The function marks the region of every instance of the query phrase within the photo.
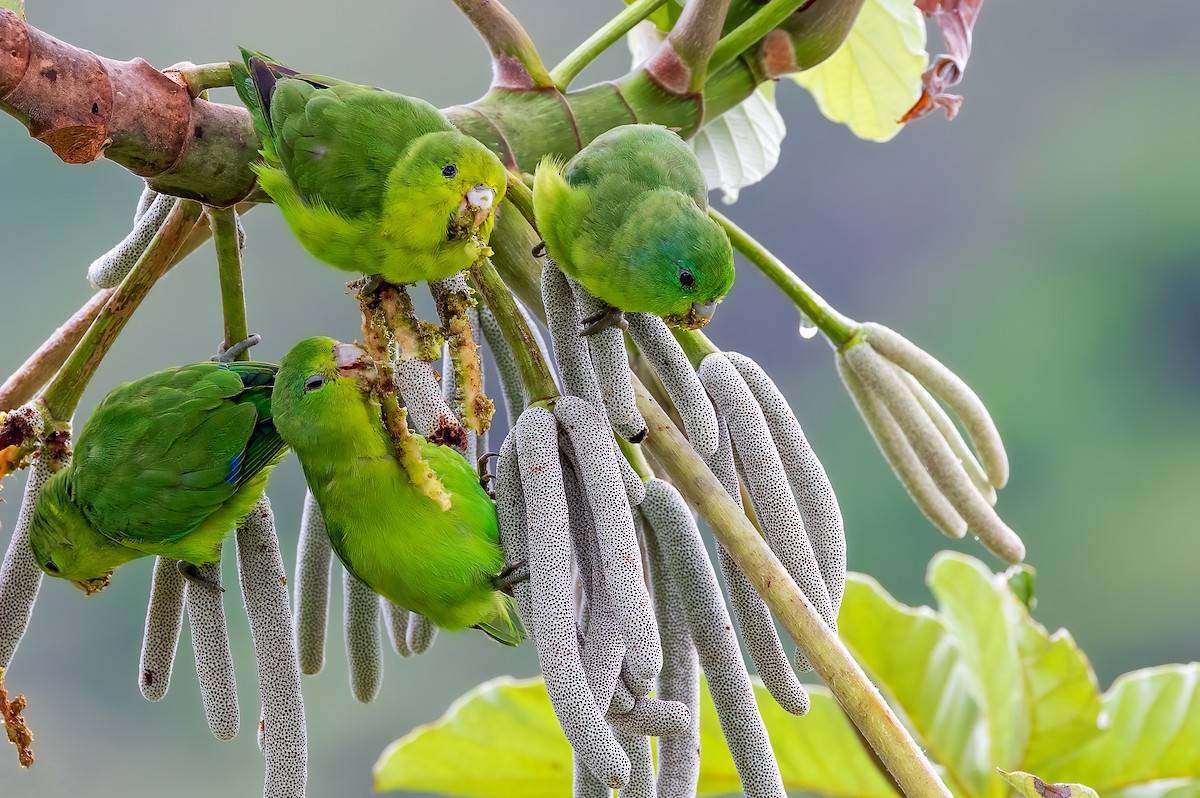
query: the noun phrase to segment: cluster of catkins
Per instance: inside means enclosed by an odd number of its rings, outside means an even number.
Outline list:
[[[527,565],[530,577],[512,589],[537,652],[549,697],[574,754],[576,796],[692,796],[699,774],[699,691],[703,672],[746,795],[784,797],[784,789],[734,630],[739,630],[758,674],[781,708],[801,716],[810,706],[766,605],[719,545],[718,561],[730,594],[728,605],[692,512],[672,484],[629,465],[612,433],[635,445],[647,432],[630,379],[630,357],[651,370],[681,420],[689,441],[740,507],[745,497],[763,536],[830,627],[834,628],[845,580],[845,542],[841,516],[829,481],[783,396],[765,373],[745,355],[713,352],[694,368],[664,323],[654,315],[626,314],[632,353],[618,327],[580,336],[581,322],[601,305],[549,261],[543,270],[542,297],[554,357],[547,351],[533,317],[525,315],[545,359],[556,363],[562,397],[529,406],[514,353],[488,308],[470,312],[474,341],[486,340],[497,366],[511,425],[496,466],[496,502],[507,566]],[[305,499],[291,607],[269,502],[265,496],[236,532],[240,586],[254,637],[262,705],[257,738],[267,760],[265,796],[303,796],[308,770],[300,673],[315,674],[323,667],[333,557],[319,509],[310,492]],[[165,696],[186,607],[205,712],[213,735],[226,740],[238,733],[240,713],[221,593],[188,584],[171,560],[158,559],[154,571],[137,682],[147,700]],[[344,633],[353,696],[364,703],[377,696],[383,672],[381,618],[394,650],[404,657],[430,649],[438,630],[429,620],[387,601],[344,571]],[[446,434],[472,402],[446,352],[440,380],[430,361],[392,350],[396,386],[417,433],[447,437],[472,462],[488,452],[486,432]],[[40,487],[59,464],[44,455],[33,466],[16,530],[0,570],[0,667],[7,667],[25,629],[42,575],[27,546],[29,521]],[[170,201],[144,196],[134,232],[88,272],[100,286],[117,283],[144,248],[142,229],[169,211]],[[464,292],[461,276],[432,285],[434,295]],[[220,584],[220,563],[202,568],[200,577]],[[796,667],[809,668],[804,652],[796,651]],[[657,769],[651,751],[651,737],[658,738]]]

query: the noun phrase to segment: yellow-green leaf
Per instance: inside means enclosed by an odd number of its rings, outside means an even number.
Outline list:
[[[898,121],[920,96],[922,74],[929,60],[925,49],[926,33],[923,17],[910,0],[866,0],[858,18],[842,46],[828,59],[815,67],[790,77],[812,94],[821,112],[831,120],[845,124],[859,137],[875,141],[887,141],[896,135],[902,126]]]
[[[0,0],[0,9],[6,9],[15,12],[19,17],[23,19],[25,18],[24,6],[24,0]]]
[[[1082,784],[1047,783],[1032,774],[1020,771],[1007,772],[998,770],[1009,784],[1017,789],[1024,798],[1098,798],[1096,791]]]

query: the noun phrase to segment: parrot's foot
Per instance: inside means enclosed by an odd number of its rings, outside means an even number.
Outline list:
[[[385,282],[384,278],[380,275],[366,275],[358,290],[360,296],[368,296],[378,290]]]
[[[534,258],[543,258],[547,253],[547,249],[545,241],[540,241],[531,249],[531,253]]]
[[[478,459],[477,464],[477,469],[479,484],[492,499],[496,500],[496,495],[494,490],[489,488],[489,483],[494,483],[496,479],[496,475],[488,470],[488,464],[491,459],[499,457],[498,452],[487,452]]]
[[[242,354],[261,342],[261,335],[256,333],[252,333],[245,339],[234,344],[226,349],[223,341],[218,347],[218,354],[211,359],[216,362],[227,363],[233,362]]]
[[[506,568],[492,580],[493,586],[498,590],[510,595],[514,586],[528,580],[530,576],[528,561],[520,561]]]
[[[610,306],[597,313],[582,319],[583,327],[580,335],[590,336],[609,328],[617,328],[624,330],[628,330],[628,324],[622,311]]]
[[[224,589],[220,584],[201,575],[196,565],[188,562],[180,561],[177,564],[177,569],[181,576],[189,583],[202,586],[208,589],[223,593]]]

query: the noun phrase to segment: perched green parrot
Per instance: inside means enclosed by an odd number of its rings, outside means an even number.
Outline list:
[[[469,268],[489,240],[496,208],[505,193],[506,171],[497,156],[476,140],[457,131],[436,109],[424,101],[379,89],[296,72],[263,55],[243,50],[244,64],[232,63],[235,88],[251,113],[262,144],[263,164],[254,165],[261,183],[305,248],[318,258],[340,269],[375,274],[394,284],[442,279]]]
[[[450,509],[445,511],[413,485],[382,422],[380,406],[368,395],[375,378],[374,364],[363,349],[320,336],[300,342],[282,359],[273,399],[273,415],[281,435],[298,456],[325,523],[333,550],[348,570],[377,593],[449,630],[476,626],[503,644],[516,645],[525,637],[511,596],[501,592],[506,577],[495,506],[480,484],[475,470],[454,450],[421,441],[421,457],[431,467],[452,499]]]
[[[620,311],[655,314],[674,326],[695,329],[706,324],[735,279],[731,245],[724,231],[708,216],[705,180],[695,155],[675,133],[656,125],[625,125],[600,135],[564,165],[552,156],[543,159],[537,169],[533,188],[535,216],[548,253],[565,273],[579,281],[592,295],[610,305],[615,311],[585,320],[587,334],[620,321]]]
[[[182,561],[181,571],[191,579],[203,581],[194,568],[216,560],[222,540],[261,498],[270,470],[287,451],[271,417],[271,397],[277,366],[251,362],[205,362],[160,371],[114,389],[97,408],[79,435],[71,464],[51,477],[36,500],[29,541],[39,567],[52,576],[68,579],[89,595],[104,588],[116,566],[145,555],[158,555]]]

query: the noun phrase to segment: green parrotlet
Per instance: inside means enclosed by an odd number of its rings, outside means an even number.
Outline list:
[[[494,222],[494,211],[505,193],[506,175],[500,160],[480,142],[457,131],[437,109],[422,100],[374,88],[296,72],[259,53],[243,50],[243,63],[232,63],[235,89],[250,111],[262,143],[263,163],[253,166],[262,185],[305,248],[317,258],[341,269],[377,275],[394,284],[444,279],[470,267],[486,247]]]
[[[443,629],[479,628],[503,644],[516,645],[525,637],[511,596],[499,591],[505,571],[495,506],[480,484],[475,470],[455,451],[420,440],[420,453],[450,495],[450,510],[445,510],[412,483],[382,422],[380,407],[369,394],[376,378],[374,364],[363,349],[320,336],[300,342],[282,359],[273,399],[273,415],[281,435],[298,456],[310,488],[320,507],[333,550],[350,573],[392,602],[425,616]]]
[[[115,567],[141,556],[158,555],[182,561],[184,574],[197,580],[194,567],[217,560],[221,541],[261,498],[269,472],[287,450],[272,420],[271,397],[277,366],[251,362],[218,363],[206,362],[160,371],[112,390],[97,408],[80,433],[70,465],[52,476],[36,501],[29,540],[38,565],[49,575],[67,579],[90,595],[104,588]]]
[[[700,328],[710,320],[717,304],[733,285],[734,269],[731,245],[725,233],[707,214],[707,191],[701,168],[692,151],[676,134],[660,126],[625,124],[599,136],[565,164],[550,155],[537,168],[533,187],[535,216],[549,254],[564,272],[581,283],[589,292],[616,310],[659,315],[669,324],[689,329]]]

